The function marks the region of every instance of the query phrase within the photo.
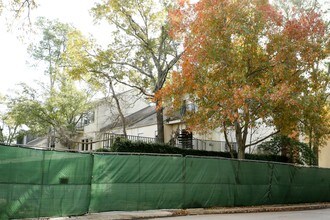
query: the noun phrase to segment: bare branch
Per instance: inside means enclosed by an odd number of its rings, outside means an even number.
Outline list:
[[[245,146],[245,147],[249,147],[257,144],[260,143],[265,140],[268,139],[268,138],[273,136],[279,133],[281,131],[279,130],[275,132],[274,132],[259,140],[253,143],[246,145]]]
[[[223,124],[224,131],[224,135],[226,143],[230,151],[230,154],[232,158],[234,158],[233,149],[232,145],[231,144],[228,139],[227,132],[227,128],[225,124],[225,121]]]
[[[125,62],[120,62],[112,61],[112,64],[122,65],[131,67],[135,69],[141,73],[142,74],[152,79],[154,79],[154,76],[151,74],[146,73],[144,70],[133,64]]]

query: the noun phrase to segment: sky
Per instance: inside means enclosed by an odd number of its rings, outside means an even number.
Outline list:
[[[16,86],[19,82],[31,83],[35,80],[41,80],[45,77],[42,69],[38,69],[28,64],[29,56],[27,52],[27,47],[33,35],[17,30],[19,26],[17,24],[13,26],[12,31],[8,31],[6,20],[6,16],[3,14],[0,18],[0,94],[5,95]],[[43,16],[49,19],[58,19],[62,22],[71,24],[80,30],[86,35],[94,33],[93,34],[101,44],[105,44],[109,34],[104,26],[100,25],[94,24],[93,19],[88,10],[97,2],[93,0],[39,0],[39,7],[31,12],[32,21],[35,21],[36,17]],[[22,40],[18,37],[23,35]]]
[[[23,33],[16,30],[15,25],[11,32],[7,32],[7,26],[5,20],[6,16],[3,14],[0,18],[0,94],[4,95],[16,86],[19,82],[32,83],[35,79],[39,80],[44,78],[43,70],[31,67],[27,62],[29,60],[29,56],[27,53],[27,46],[32,35],[24,34],[23,41],[17,37]],[[99,43],[104,45],[111,36],[109,33],[109,28],[103,24],[104,25],[94,25],[93,19],[88,10],[99,0],[38,0],[39,4],[38,8],[31,12],[32,21],[39,16],[43,16],[49,19],[59,19],[61,22],[70,23],[87,35],[90,33],[97,39]],[[330,0],[320,0],[321,3],[325,5],[325,7],[330,8]]]

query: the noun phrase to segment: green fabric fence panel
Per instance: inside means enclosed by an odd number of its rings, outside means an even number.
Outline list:
[[[138,190],[139,170],[139,157],[134,156],[101,155],[94,155],[94,161],[91,197],[90,210],[91,212],[95,212],[117,210],[137,210],[138,202],[138,198],[137,194]]]
[[[256,205],[269,204],[270,192],[270,184],[272,173],[272,168],[270,164],[266,162],[247,161],[245,160],[240,161],[236,160],[232,160],[232,163],[236,164],[236,170],[234,170],[236,177],[235,206],[252,206]],[[230,175],[229,173],[225,175]]]
[[[183,157],[140,155],[95,155],[94,157],[94,163],[92,187],[92,194],[90,206],[90,211],[93,212],[119,210],[141,210],[167,208],[178,208],[182,207],[183,186]]]
[[[326,169],[311,167],[298,167],[290,165],[278,164],[273,164],[273,173],[271,185],[271,203],[274,204],[302,203],[315,202],[325,202],[330,201],[330,170]]]
[[[236,185],[235,172],[236,169],[235,164],[236,163],[229,160],[219,160],[219,158],[186,157],[185,164],[185,186],[184,203],[184,207],[189,208],[220,206],[234,206]]]
[[[271,171],[271,166],[267,163],[243,161],[215,158],[186,157],[186,174],[185,183],[186,187],[185,200],[185,207],[189,208],[196,207],[229,206],[243,206],[263,204],[269,204]]]
[[[48,151],[44,151],[45,154],[43,170],[43,184],[41,198],[40,216],[63,216],[80,215],[88,212],[90,197],[90,191],[92,168],[92,156],[89,154],[64,152]]]
[[[270,193],[271,203],[276,204],[286,204],[290,202],[290,200],[294,199],[295,198],[290,198],[291,188],[292,183],[294,176],[296,172],[296,168],[294,166],[283,164],[272,164],[272,171],[273,173],[271,181],[271,188]]]
[[[183,192],[183,165],[184,159],[179,156],[170,156],[166,157],[162,156],[152,156],[140,155],[140,181],[139,204],[138,210],[152,209],[171,208],[182,208],[183,204],[182,202]]]
[[[0,219],[37,217],[39,214],[42,178],[43,151],[19,148],[15,147],[0,146]]]
[[[317,168],[313,167],[312,168],[302,167],[293,167],[294,171],[291,177],[290,191],[287,197],[288,203],[296,203],[317,202],[321,202],[326,200],[326,199],[330,200],[329,193],[329,186],[330,182],[329,173],[327,177],[322,175],[323,174],[322,169]]]
[[[111,154],[96,154],[61,152],[4,146],[0,146],[0,219],[28,218],[81,215],[87,212],[144,210],[151,209],[174,209],[199,207],[230,206],[246,206],[270,204],[288,204],[314,202],[330,202],[330,169],[326,169],[311,167],[303,167],[277,163],[225,159],[221,158],[167,155]]]
[[[302,167],[285,164],[255,161],[222,159],[218,158],[192,157],[187,156],[185,162],[185,182],[184,207],[188,208],[199,207],[228,206],[247,206],[273,204],[290,204],[312,202],[326,202],[330,201],[330,170],[326,169],[311,167]]]
[[[92,166],[92,156],[88,154],[36,150],[32,149],[6,146],[0,146],[0,219],[23,218],[29,218],[47,216],[60,216],[79,215],[87,212],[90,198],[90,186]]]

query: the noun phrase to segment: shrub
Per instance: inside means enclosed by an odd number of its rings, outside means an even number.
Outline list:
[[[312,149],[310,149],[306,143],[303,143],[283,135],[276,135],[278,136],[274,136],[271,140],[258,145],[258,148],[270,156],[276,156],[281,154],[285,154],[289,159],[289,162],[294,162],[300,164],[304,164],[315,165],[317,162],[316,156]]]
[[[221,152],[209,151],[189,149],[184,149],[176,147],[171,146],[167,144],[153,143],[136,142],[132,142],[128,140],[122,139],[117,139],[112,146],[110,150],[106,149],[101,149],[97,151],[110,152],[120,152],[143,153],[167,154],[177,154],[185,156],[189,155],[194,156],[201,156],[218,157],[231,158],[230,152]],[[284,163],[288,162],[288,158],[284,156],[272,155],[264,155],[246,154],[246,159],[253,160],[273,161],[280,162],[284,162]],[[237,153],[234,153],[234,156],[237,157]]]

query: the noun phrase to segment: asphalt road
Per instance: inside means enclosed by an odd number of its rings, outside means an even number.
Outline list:
[[[253,213],[244,213],[230,214],[208,215],[183,216],[177,217],[155,218],[155,220],[204,220],[202,219],[209,220],[311,220],[309,219],[316,220],[330,220],[330,209],[321,209],[317,210],[300,211],[284,212],[275,212]]]

